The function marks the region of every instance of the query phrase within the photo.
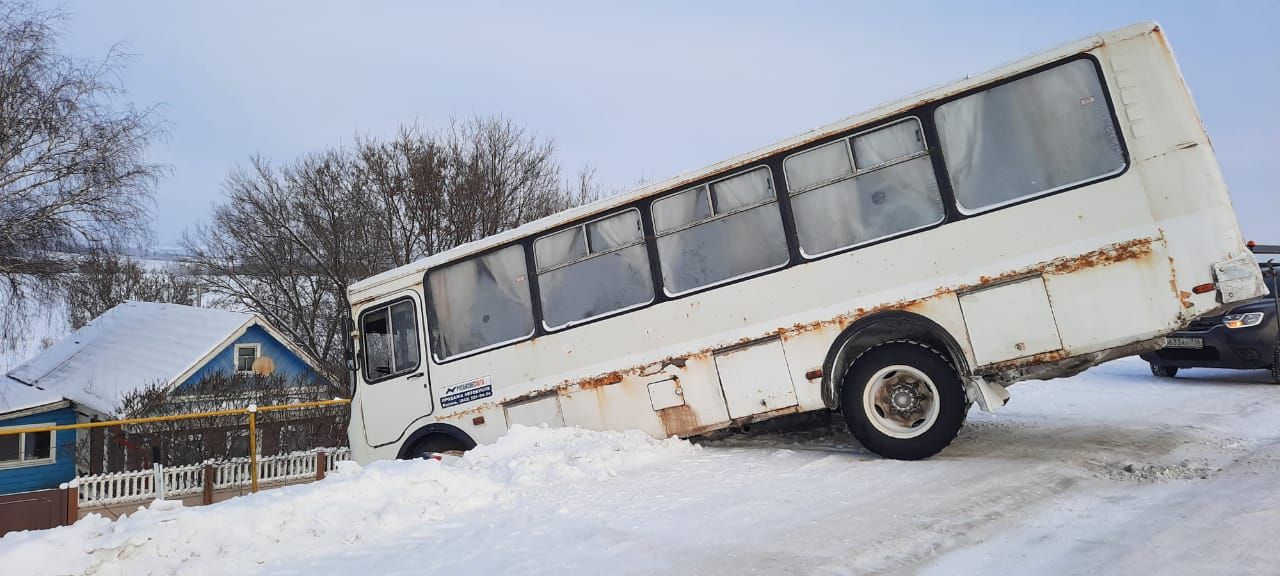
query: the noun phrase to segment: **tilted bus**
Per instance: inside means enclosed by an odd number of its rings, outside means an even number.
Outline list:
[[[1158,349],[1166,334],[1221,306],[1265,293],[1257,267],[1245,247],[1211,145],[1161,29],[1151,22],[1096,35],[893,103],[709,167],[548,217],[358,282],[350,287],[355,391],[349,435],[357,460],[417,457],[493,441],[514,425],[577,426],[592,429],[639,429],[657,437],[692,436],[802,411],[839,410],[861,444],[887,458],[916,459],[936,454],[955,437],[972,402],[989,411],[1003,405],[1013,382],[1067,376],[1108,360]]]

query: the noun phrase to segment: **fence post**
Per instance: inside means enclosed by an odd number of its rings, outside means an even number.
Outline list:
[[[321,450],[316,452],[316,475],[315,479],[318,481],[325,479],[327,459],[325,451]]]
[[[74,480],[69,483],[66,491],[67,505],[66,504],[67,515],[65,525],[70,525],[75,523],[78,519],[78,482]]]
[[[166,489],[162,464],[158,462],[153,464],[153,486],[155,494],[155,500],[165,500],[165,489]]]
[[[216,479],[216,472],[214,466],[210,463],[206,463],[203,472],[203,496],[202,501],[204,505],[208,505],[213,504],[214,490]]]
[[[251,493],[256,493],[258,489],[257,445],[256,438],[256,416],[257,408],[256,404],[249,404],[248,409],[249,446],[251,485]]]

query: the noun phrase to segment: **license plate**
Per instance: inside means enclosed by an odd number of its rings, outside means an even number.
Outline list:
[[[1166,339],[1165,348],[1185,348],[1198,349],[1203,348],[1203,340],[1200,338],[1171,337]]]

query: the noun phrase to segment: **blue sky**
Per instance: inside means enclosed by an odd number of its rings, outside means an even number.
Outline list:
[[[713,163],[913,92],[1099,31],[1153,18],[1164,25],[1208,129],[1247,237],[1280,243],[1280,188],[1274,177],[1280,143],[1280,114],[1264,106],[1280,92],[1280,43],[1274,38],[1280,10],[1278,2],[959,2],[934,5],[915,2],[772,2],[520,3],[149,1],[119,2],[72,0],[58,3],[70,13],[62,48],[82,57],[99,56],[117,42],[136,57],[120,78],[138,105],[159,104],[170,125],[169,137],[155,146],[154,157],[174,170],[159,186],[154,226],[159,241],[169,245],[206,216],[227,173],[256,153],[278,162],[353,140],[353,135],[390,135],[400,124],[441,125],[451,116],[502,113],[539,134],[554,138],[569,173],[582,165],[594,166],[602,183],[614,189]]]

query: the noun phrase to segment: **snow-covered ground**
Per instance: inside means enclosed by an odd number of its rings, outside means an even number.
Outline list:
[[[1019,384],[1007,409],[993,416],[975,411],[957,442],[937,458],[921,462],[885,461],[864,452],[838,425],[796,432],[739,435],[697,446],[678,440],[655,441],[637,433],[602,433],[571,429],[517,429],[495,445],[478,448],[453,467],[434,462],[381,462],[362,468],[351,465],[323,482],[261,493],[209,507],[183,508],[164,502],[115,523],[96,516],[50,531],[12,534],[0,539],[0,572],[7,574],[779,574],[1276,574],[1280,566],[1280,386],[1267,384],[1262,372],[1193,371],[1175,380],[1155,380],[1140,361],[1123,359],[1068,380]]]

